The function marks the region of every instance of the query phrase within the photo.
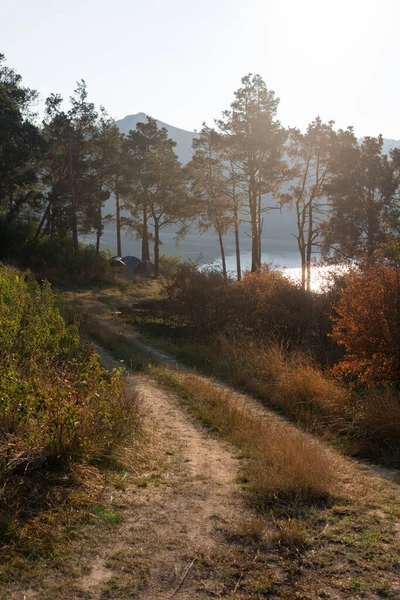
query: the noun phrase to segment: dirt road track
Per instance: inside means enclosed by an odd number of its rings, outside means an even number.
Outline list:
[[[151,485],[140,491],[136,502],[138,510],[131,514],[127,515],[118,535],[119,541],[117,545],[105,549],[95,562],[90,573],[81,580],[78,586],[84,593],[84,598],[103,598],[102,591],[105,585],[117,579],[121,574],[109,567],[112,556],[124,554],[124,549],[128,550],[135,539],[142,540],[140,550],[142,556],[148,559],[148,576],[135,597],[142,599],[163,600],[169,598],[177,590],[173,597],[183,600],[209,598],[211,594],[230,593],[218,579],[218,569],[210,569],[206,564],[221,552],[229,552],[229,546],[224,544],[221,528],[234,527],[239,520],[250,516],[237,486],[238,462],[227,445],[214,439],[198,426],[182,408],[173,396],[162,391],[147,377],[140,375],[129,375],[126,379],[127,385],[133,387],[139,394],[144,417],[145,426],[155,432],[170,463],[166,480],[156,487]],[[98,348],[109,367],[116,366],[116,362]]]

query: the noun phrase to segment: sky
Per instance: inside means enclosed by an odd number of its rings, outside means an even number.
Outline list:
[[[283,125],[304,128],[318,115],[325,120],[334,120],[338,128],[353,125],[357,136],[382,134],[387,138],[400,139],[400,78],[399,74],[400,38],[400,0],[72,0],[0,0],[1,23],[0,52],[6,55],[7,63],[21,74],[26,85],[39,91],[43,99],[52,92],[59,93],[66,99],[71,95],[77,80],[86,79],[90,101],[103,105],[116,120],[142,111],[166,123],[188,130],[200,129],[203,122],[211,124],[230,104],[243,76],[250,72],[259,73],[280,99],[278,116]]]

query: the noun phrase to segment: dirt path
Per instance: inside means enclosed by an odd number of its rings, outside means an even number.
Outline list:
[[[212,439],[194,425],[170,395],[165,394],[144,378],[140,378],[137,385],[144,406],[148,411],[148,417],[159,434],[174,444],[178,444],[178,450],[183,461],[178,477],[179,485],[167,505],[160,506],[159,518],[162,525],[158,529],[158,534],[163,538],[174,536],[181,537],[178,546],[184,546],[188,560],[199,559],[220,545],[216,531],[216,525],[232,523],[237,520],[244,511],[243,504],[237,492],[236,478],[237,474],[237,462],[230,451],[219,442]],[[165,584],[167,579],[175,586],[176,574],[180,574],[187,566],[187,561],[182,561],[181,550],[177,554],[168,549],[160,552],[153,568],[153,575],[149,582],[149,588],[141,597],[146,598],[168,598],[171,594],[171,587]],[[197,592],[194,588],[195,579],[189,573],[178,597],[182,598],[208,597],[206,592]]]
[[[231,528],[239,521],[249,515],[239,492],[237,482],[238,462],[232,454],[232,450],[200,429],[184,411],[173,396],[162,391],[145,376],[127,376],[127,385],[132,386],[138,391],[143,409],[145,423],[156,433],[162,444],[164,453],[170,459],[168,470],[164,475],[165,480],[141,489],[134,502],[138,510],[128,516],[118,534],[119,543],[108,548],[93,563],[90,573],[79,581],[76,587],[84,594],[81,598],[122,598],[121,582],[127,579],[126,573],[121,573],[121,563],[118,558],[132,557],[131,568],[140,570],[145,565],[147,573],[133,597],[143,599],[162,600],[173,597],[183,599],[209,598],[210,594],[216,597],[223,591],[230,593],[219,580],[218,571],[209,567],[217,555],[229,551],[225,544],[220,530],[226,527]],[[141,555],[141,567],[135,557],[131,556],[132,545],[137,545],[139,539],[139,546],[134,553]],[[108,366],[115,366],[115,362],[98,348]],[[114,589],[115,595],[103,596],[105,589]]]

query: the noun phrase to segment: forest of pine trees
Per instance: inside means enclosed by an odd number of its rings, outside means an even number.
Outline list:
[[[289,206],[295,211],[297,226],[296,237],[302,265],[302,288],[309,291],[312,256],[317,252],[334,261],[372,261],[383,242],[397,239],[400,233],[400,148],[392,150],[388,156],[383,153],[383,139],[366,137],[360,144],[351,128],[336,131],[333,120],[325,124],[318,116],[303,132],[295,128],[283,128],[277,117],[279,100],[258,74],[244,77],[231,105],[211,127],[205,124],[194,140],[192,161],[184,167],[179,161],[166,129],[157,127],[156,121],[149,117],[126,135],[121,134],[115,122],[102,107],[98,111],[89,100],[85,82],[79,82],[67,105],[57,93],[46,99],[43,120],[39,123],[34,111],[38,96],[36,91],[24,87],[21,76],[8,66],[0,55],[0,200],[1,258],[14,259],[23,245],[31,254],[47,241],[63,245],[72,256],[82,252],[79,235],[96,234],[93,255],[100,254],[100,242],[106,220],[113,220],[116,230],[117,254],[121,256],[121,227],[129,228],[142,242],[142,261],[152,258],[158,275],[164,226],[175,224],[178,239],[183,238],[189,227],[197,227],[199,231],[214,230],[219,241],[223,273],[227,276],[224,248],[224,234],[234,231],[237,263],[237,279],[241,278],[239,224],[245,223],[252,242],[251,270],[256,271],[261,265],[263,230],[271,205],[266,208],[265,197],[273,198],[276,207]],[[115,201],[113,214],[105,215],[104,206],[109,197]]]

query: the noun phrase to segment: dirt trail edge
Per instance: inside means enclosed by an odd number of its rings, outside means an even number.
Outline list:
[[[126,519],[120,530],[117,547],[105,549],[104,556],[98,558],[91,571],[80,583],[81,590],[91,593],[84,598],[118,598],[118,591],[114,597],[112,589],[113,578],[118,590],[118,572],[113,573],[113,556],[122,556],[131,545],[139,546],[136,553],[150,560],[143,560],[148,574],[136,594],[128,597],[159,600],[170,598],[192,599],[229,594],[232,590],[224,589],[224,583],[219,580],[218,569],[210,569],[209,564],[219,552],[229,552],[229,546],[224,544],[220,529],[233,524],[249,515],[236,484],[238,462],[228,446],[212,438],[187,415],[173,396],[162,391],[147,377],[140,375],[126,375],[127,385],[135,388],[140,396],[145,423],[160,438],[165,454],[171,458],[165,481],[156,486],[151,485],[139,490],[137,501],[137,512]],[[119,365],[97,345],[96,348],[108,368]],[[108,584],[110,595],[103,596],[104,584]]]

